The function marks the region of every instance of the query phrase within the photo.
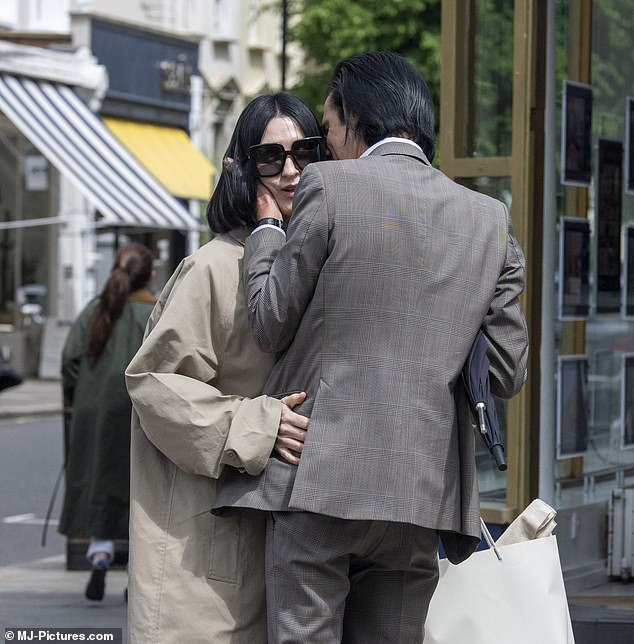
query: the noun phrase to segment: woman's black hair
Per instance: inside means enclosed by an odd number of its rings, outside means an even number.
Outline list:
[[[402,56],[389,52],[370,52],[349,58],[339,63],[335,69],[330,89],[330,99],[340,118],[349,132],[369,146],[389,136],[405,136],[418,144],[431,162],[435,154],[434,105],[428,86],[413,66]]]
[[[223,160],[223,168],[217,185],[207,206],[207,219],[211,230],[216,233],[223,233],[240,226],[254,226],[257,220],[255,211],[257,179],[248,169],[248,151],[250,146],[259,144],[270,120],[279,116],[292,118],[306,137],[323,135],[322,130],[313,113],[300,99],[286,92],[279,92],[274,94],[258,96],[245,107],[238,120]]]

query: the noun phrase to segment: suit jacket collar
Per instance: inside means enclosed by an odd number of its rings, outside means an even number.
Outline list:
[[[427,165],[431,165],[425,154],[417,147],[408,143],[393,141],[387,141],[379,145],[373,150],[372,150],[368,156],[379,156],[400,155],[413,157],[421,161]]]

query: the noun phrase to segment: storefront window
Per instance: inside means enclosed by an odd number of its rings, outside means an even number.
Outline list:
[[[48,313],[48,298],[50,273],[51,225],[38,225],[38,219],[55,217],[50,207],[51,183],[49,163],[15,130],[7,122],[3,122],[0,132],[0,136],[4,145],[0,145],[0,247],[2,251],[0,262],[0,323],[22,327],[34,319],[39,323]]]
[[[10,226],[15,219],[16,199],[16,160],[11,150],[17,150],[17,133],[3,120],[0,132],[2,138],[0,146],[0,324],[9,325],[14,324],[15,295],[16,229]]]
[[[483,502],[499,503],[504,502],[506,494],[506,474],[498,470],[492,456],[482,441],[476,441],[476,457],[480,494]],[[510,209],[511,205],[511,177],[476,177],[472,178],[458,177],[455,181],[469,188],[488,195],[500,200]],[[496,409],[502,431],[504,443],[507,444],[506,438],[507,434],[507,402],[496,398]]]
[[[457,177],[456,181],[464,186],[495,198],[503,202],[510,211],[512,199],[511,184],[511,177],[507,176],[493,177],[480,176],[471,178]]]
[[[21,314],[39,318],[49,315],[49,296],[50,290],[49,277],[51,268],[49,256],[52,230],[50,225],[24,227],[21,232],[21,250],[22,254],[20,276],[21,285],[18,291],[17,303]],[[41,157],[35,157],[45,162],[44,166],[47,177],[46,184],[42,183],[40,188],[36,190],[25,188],[23,198],[23,219],[34,220],[40,218],[56,216],[50,210],[50,184],[48,178],[49,164]]]
[[[38,374],[41,341],[45,320],[50,313],[49,299],[55,279],[56,230],[51,221],[58,214],[51,204],[54,177],[48,162],[0,113],[0,349],[18,371],[27,377]]]
[[[588,264],[590,292],[587,315],[579,321],[562,321],[558,305],[555,340],[559,359],[578,355],[578,361],[587,360],[587,373],[579,387],[579,401],[588,422],[579,422],[574,430],[588,434],[576,444],[583,446],[578,456],[558,458],[557,463],[557,498],[562,506],[609,498],[612,488],[626,484],[634,484],[634,446],[628,436],[628,410],[634,410],[634,379],[625,377],[631,370],[634,347],[634,321],[626,309],[627,301],[623,296],[628,225],[634,224],[634,196],[625,191],[623,170],[626,151],[625,128],[626,100],[634,85],[634,68],[629,62],[631,55],[631,35],[634,24],[631,1],[596,0],[592,3],[591,76],[585,80],[592,92],[591,177],[588,187],[558,183],[557,205],[560,231],[562,217],[588,218],[590,225]],[[576,4],[569,0],[559,0],[556,5],[557,50],[556,83],[559,98],[562,102],[564,80],[578,81],[579,49],[574,27]],[[557,378],[562,379],[561,369],[557,369]],[[562,160],[557,152],[558,168]],[[562,113],[560,101],[558,113]]]

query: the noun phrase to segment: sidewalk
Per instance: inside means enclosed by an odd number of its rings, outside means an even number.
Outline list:
[[[0,418],[7,418],[37,415],[57,414],[62,412],[62,395],[61,382],[56,380],[47,380],[27,379],[20,385],[0,391]]]
[[[17,626],[32,627],[75,628],[121,628],[123,632],[123,642],[126,642],[127,611],[123,593],[127,585],[127,575],[125,570],[115,568],[109,571],[106,578],[106,594],[103,602],[92,602],[84,598],[84,589],[89,575],[88,571],[67,571],[64,554],[0,567],[0,636],[4,636],[4,628]],[[5,423],[15,419],[44,415],[56,415],[62,412],[61,381],[29,379],[20,385],[0,391],[0,420]]]
[[[86,571],[66,571],[64,556],[59,556],[6,567],[0,569],[0,626],[17,625],[125,627],[126,612],[122,593],[127,583],[126,572],[114,569],[108,573],[108,583],[105,600],[100,603],[89,602],[82,597],[87,575]],[[570,610],[577,644],[632,644],[634,640],[634,582],[609,581],[606,576],[605,584],[569,596]],[[18,386],[0,392],[0,419],[62,413],[61,383],[57,381],[28,380]]]
[[[608,581],[606,577],[606,582],[600,586],[569,596],[568,600],[575,638],[575,644],[632,644],[634,640],[634,582]]]
[[[106,577],[106,594],[102,602],[92,602],[85,599],[83,594],[89,571],[67,571],[65,567],[65,557],[61,555],[0,568],[0,635],[4,635],[4,629],[8,627],[77,628],[122,628],[123,642],[126,642],[127,615],[124,591],[127,585],[127,573],[123,570],[110,570]]]

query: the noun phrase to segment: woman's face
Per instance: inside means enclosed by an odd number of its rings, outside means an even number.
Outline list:
[[[300,173],[291,157],[287,156],[281,173],[272,177],[262,177],[258,180],[269,190],[277,203],[283,217],[286,221],[291,215],[293,197],[300,177]],[[288,152],[294,142],[306,136],[294,120],[286,116],[278,116],[270,120],[265,129],[260,143],[280,143]]]

